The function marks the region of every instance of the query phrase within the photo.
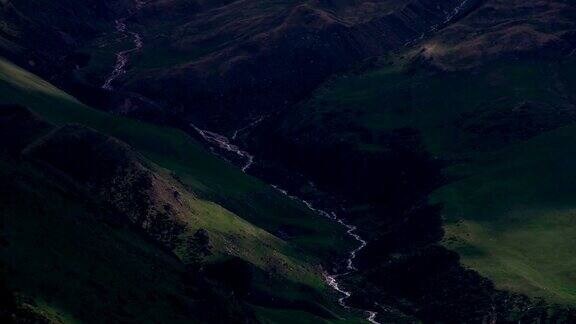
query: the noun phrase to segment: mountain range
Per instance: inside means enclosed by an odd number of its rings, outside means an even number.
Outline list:
[[[10,323],[568,323],[576,322],[575,201],[576,73],[576,3],[570,0],[285,0],[0,0],[0,321]]]

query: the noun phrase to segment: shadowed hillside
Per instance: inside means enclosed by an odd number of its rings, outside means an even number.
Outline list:
[[[321,322],[434,323],[568,323],[575,322],[574,237],[573,141],[576,116],[575,90],[576,6],[571,0],[272,0],[164,0],[48,1],[0,0],[0,123],[0,319],[14,318],[24,322],[164,322],[315,323]]]
[[[2,101],[29,105],[34,114],[22,106],[2,105],[2,131],[11,136],[3,137],[2,163],[7,186],[2,188],[7,195],[2,204],[4,221],[33,222],[39,216],[46,224],[39,228],[19,223],[3,227],[7,242],[2,259],[8,269],[22,275],[8,279],[8,284],[22,299],[18,305],[50,319],[93,321],[97,314],[104,312],[114,316],[110,321],[149,321],[155,318],[177,322],[190,320],[211,321],[229,316],[243,322],[259,317],[275,316],[275,308],[299,311],[311,318],[320,317],[328,320],[348,316],[331,301],[330,293],[322,278],[320,264],[341,252],[334,247],[345,246],[343,229],[315,215],[261,183],[242,174],[230,165],[211,156],[183,134],[167,130],[161,136],[156,127],[110,116],[84,106],[44,81],[4,61],[0,72]],[[125,286],[131,282],[116,278],[121,274],[114,271],[116,266],[128,271],[147,258],[143,252],[134,252],[142,261],[130,259],[123,248],[112,250],[105,244],[117,246],[119,240],[128,246],[137,245],[165,261],[157,260],[166,275],[153,274],[156,281],[147,279],[145,269],[137,280],[148,280],[149,287],[166,287],[163,293],[151,295],[139,288],[135,297]],[[239,214],[271,231],[294,222],[292,239],[284,241],[253,225],[222,206],[231,204]],[[69,286],[52,289],[71,267],[78,267],[77,262],[88,262],[69,282]],[[75,288],[84,280],[95,283],[82,288],[94,298],[107,298],[108,303],[77,299]],[[93,250],[108,263],[92,266],[93,261],[75,258],[84,249]],[[247,270],[244,277],[236,278],[228,271],[222,272],[233,260],[245,260],[239,265]],[[43,256],[39,263],[19,260],[26,245]],[[196,157],[188,163],[170,149],[184,150]],[[133,146],[97,131],[90,127],[113,133],[131,142]],[[327,242],[308,249],[308,235]],[[86,247],[95,235],[112,235],[99,240],[102,245]],[[53,234],[59,239],[41,248],[33,248],[43,241],[50,241]],[[149,304],[157,305],[163,312],[150,308],[147,312],[138,311]],[[29,273],[44,273],[35,281],[27,280]],[[274,217],[263,211],[272,206],[277,210]],[[233,203],[235,195],[245,197],[242,204]],[[229,195],[218,189],[220,185],[228,186]],[[110,275],[119,283],[104,283]],[[290,217],[282,222],[275,218],[284,214]],[[184,141],[178,146],[171,146],[170,141]],[[49,234],[45,231],[53,227],[60,230]],[[116,253],[114,257],[125,261],[112,259],[105,253]],[[224,172],[235,177],[219,178]],[[261,304],[270,297],[275,302]],[[202,306],[206,301],[216,308]],[[84,303],[90,303],[95,308],[86,308]],[[197,178],[194,174],[199,171],[204,176]],[[49,257],[61,250],[59,257]],[[37,267],[54,269],[46,272]],[[130,283],[135,288],[142,284]]]

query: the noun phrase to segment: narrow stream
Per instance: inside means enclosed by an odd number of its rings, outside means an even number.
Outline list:
[[[312,211],[320,215],[340,224],[346,228],[346,233],[360,244],[348,253],[348,257],[346,261],[346,271],[338,274],[332,274],[324,273],[325,281],[329,286],[342,295],[338,300],[339,304],[346,308],[351,308],[346,304],[346,300],[351,297],[352,293],[341,286],[338,278],[345,276],[357,270],[354,264],[357,253],[367,246],[367,241],[357,234],[357,227],[347,223],[334,212],[329,212],[317,208],[310,202],[290,194],[285,190],[275,185],[271,186],[287,197],[303,204]],[[201,129],[193,124],[189,124],[202,136],[202,138],[208,143],[226,151],[234,153],[243,159],[244,163],[241,169],[245,174],[254,162],[254,156],[238,147],[237,145],[231,143],[227,137],[213,132]],[[369,322],[379,324],[376,319],[377,312],[366,310],[360,310],[367,314],[367,319]],[[238,133],[254,126],[262,121],[265,117],[261,117],[254,122],[234,132],[233,138],[237,137]]]
[[[244,173],[251,167],[254,161],[254,156],[242,150],[237,146],[231,143],[228,138],[224,136],[210,131],[204,130],[199,128],[193,124],[190,124],[202,137],[205,141],[222,149],[226,151],[231,152],[237,155],[245,160],[245,164],[241,168]]]
[[[324,273],[326,283],[343,296],[338,299],[340,305],[346,308],[351,308],[346,304],[346,300],[351,297],[352,293],[341,286],[338,278],[345,276],[357,270],[354,263],[358,253],[367,246],[367,242],[358,234],[356,226],[349,224],[333,212],[331,213],[314,207],[312,203],[295,196],[291,195],[285,190],[273,185],[274,188],[286,196],[303,204],[312,211],[340,224],[346,228],[346,233],[360,244],[348,253],[345,272],[334,274]],[[127,50],[121,51],[116,54],[116,63],[112,71],[103,84],[102,88],[108,90],[113,90],[113,83],[126,73],[130,58],[132,53],[140,51],[144,45],[142,37],[139,33],[129,30],[126,22],[127,18],[122,18],[115,21],[115,28],[117,33],[121,35],[119,41],[130,38],[134,46]],[[244,162],[240,169],[245,173],[250,169],[254,162],[254,156],[234,144],[225,136],[206,130],[201,129],[192,124],[190,126],[194,128],[202,137],[206,142],[221,149],[236,155]],[[465,0],[451,12],[447,12],[446,18],[443,23],[431,27],[429,31],[434,31],[452,20],[457,16],[467,7],[471,0]],[[232,140],[236,140],[237,136],[242,132],[260,123],[266,116],[262,116],[246,126],[239,129],[233,133]],[[378,313],[373,311],[365,310],[360,310],[367,314],[367,320],[372,323],[379,323],[376,319]],[[145,3],[143,0],[134,0],[136,12],[142,9]],[[407,41],[406,45],[410,45],[417,40]],[[424,38],[424,34],[419,38]]]
[[[128,64],[130,60],[130,54],[141,50],[144,44],[143,43],[142,37],[139,33],[129,30],[126,23],[126,18],[122,18],[115,21],[116,32],[121,35],[120,40],[128,38],[132,38],[133,47],[127,50],[121,51],[116,54],[116,62],[113,70],[107,78],[101,88],[111,91],[113,89],[112,83],[118,79],[126,73]],[[136,2],[136,7],[137,9],[141,8],[142,4],[141,2]]]
[[[474,4],[473,1],[479,1],[477,0],[464,0],[451,11],[445,12],[445,16],[443,21],[435,25],[430,26],[427,31],[416,37],[405,42],[404,46],[408,47],[413,45],[417,42],[423,39],[428,35],[433,32],[437,31],[445,26],[451,22],[460,15],[471,6]]]
[[[344,226],[348,235],[358,242],[359,246],[349,252],[346,264],[346,272],[335,274],[324,273],[325,281],[329,286],[342,295],[338,300],[339,304],[346,308],[350,308],[346,303],[346,299],[350,298],[352,293],[341,286],[337,278],[347,275],[356,270],[354,263],[357,253],[366,247],[367,242],[356,233],[357,228],[341,219],[336,214],[315,208],[311,202],[299,198],[278,187],[273,185],[274,188],[291,199],[298,201],[314,212],[330,219]],[[121,35],[120,40],[131,38],[134,46],[127,50],[121,51],[116,54],[116,63],[113,70],[107,78],[101,88],[112,91],[114,89],[112,84],[127,72],[127,68],[132,53],[140,51],[144,45],[142,37],[139,33],[129,30],[125,20],[128,18],[122,18],[115,21],[115,26],[117,33]],[[244,161],[241,169],[245,174],[254,163],[254,156],[235,145],[226,137],[217,133],[202,129],[192,124],[190,124],[202,137],[206,142],[221,149],[232,153],[238,156]],[[263,120],[266,116],[262,116],[246,126],[235,131],[232,139],[236,139],[239,134],[255,126]],[[372,323],[378,323],[376,320],[377,312],[365,310],[360,310],[367,314],[367,320]],[[136,9],[140,10],[144,3],[141,1],[135,1]]]

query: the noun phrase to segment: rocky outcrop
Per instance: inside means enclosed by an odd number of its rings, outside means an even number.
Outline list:
[[[82,126],[68,125],[56,130],[28,148],[25,153],[30,158],[69,178],[87,188],[92,196],[109,210],[114,210],[113,221],[126,221],[143,230],[166,247],[172,250],[182,243],[179,235],[185,231],[185,225],[178,217],[182,217],[184,205],[178,198],[183,194],[148,165],[127,145],[119,141]]]

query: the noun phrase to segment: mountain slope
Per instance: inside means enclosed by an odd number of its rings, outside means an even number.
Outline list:
[[[352,280],[364,290],[365,298],[397,306],[397,311],[430,321],[454,319],[480,321],[497,318],[502,321],[533,318],[568,321],[565,310],[573,307],[574,290],[570,281],[573,231],[571,207],[574,193],[569,186],[573,174],[565,166],[570,165],[572,126],[575,122],[573,88],[574,6],[568,1],[522,2],[487,1],[466,17],[412,48],[364,62],[350,71],[335,76],[316,91],[311,98],[270,118],[245,137],[253,149],[278,165],[298,170],[318,183],[321,188],[347,198],[351,217],[373,241],[362,256],[363,275]],[[472,269],[494,282],[496,290],[487,282],[467,269]],[[546,312],[555,303],[565,304],[564,309]],[[496,33],[514,41],[494,41]],[[530,312],[541,297],[547,302]],[[457,269],[458,255],[466,268]],[[307,154],[306,162],[294,157]],[[517,293],[536,298],[532,302]],[[444,252],[442,246],[459,253]],[[332,174],[348,174],[335,179]],[[512,296],[498,290],[512,291]]]
[[[0,248],[0,259],[7,286],[15,295],[16,310],[6,310],[4,302],[0,308],[3,319],[9,322],[35,318],[35,322],[95,322],[103,320],[113,322],[149,322],[156,321],[189,322],[191,317],[199,321],[228,320],[237,317],[249,319],[250,315],[230,303],[222,307],[225,296],[207,284],[191,284],[193,276],[175,256],[159,246],[151,243],[150,239],[133,230],[105,208],[93,201],[73,184],[11,152],[4,151],[5,144],[11,144],[10,137],[3,137],[0,158],[1,169],[0,173],[2,197],[0,203],[2,248]],[[27,115],[23,121],[36,119],[26,109],[2,106],[2,128],[16,126],[21,130],[27,126],[10,117],[16,114]],[[41,128],[27,128],[28,132],[41,136],[45,133]]]
[[[83,105],[39,78],[2,60],[0,71],[0,97],[4,103],[28,105],[39,117],[22,125],[44,135],[33,143],[25,143],[24,155],[19,155],[22,145],[14,148],[4,163],[24,174],[39,175],[33,179],[48,196],[56,195],[54,206],[46,206],[48,198],[27,198],[50,210],[46,214],[5,202],[2,207],[10,212],[7,222],[21,213],[29,215],[31,221],[39,215],[46,215],[47,228],[57,226],[56,211],[72,209],[66,217],[88,213],[86,225],[81,216],[81,228],[92,228],[94,222],[103,222],[101,232],[110,226],[119,226],[129,237],[121,239],[133,244],[130,237],[134,235],[147,242],[146,249],[155,249],[170,258],[175,268],[166,268],[166,279],[183,275],[184,265],[196,269],[199,265],[202,281],[215,282],[214,295],[219,296],[219,285],[224,285],[223,294],[230,288],[237,297],[239,306],[254,303],[259,304],[271,297],[274,301],[262,305],[271,309],[264,314],[274,314],[273,309],[294,309],[329,320],[339,316],[350,316],[329,299],[332,293],[324,282],[319,265],[348,248],[343,231],[338,225],[311,213],[307,209],[254,179],[248,177],[230,165],[210,155],[182,133],[104,114]],[[81,303],[72,301],[73,291],[63,287],[55,296],[50,292],[34,293],[43,282],[57,282],[58,278],[49,273],[35,283],[24,284],[29,273],[40,270],[14,258],[22,256],[21,251],[7,248],[4,256],[16,263],[9,266],[23,271],[20,281],[9,280],[9,284],[39,305],[40,312],[54,312],[49,316],[77,318],[88,321],[105,310],[84,309]],[[90,235],[70,229],[70,234],[60,234],[59,244],[81,249],[92,239]],[[289,227],[292,235],[286,242],[277,238],[222,207],[218,204],[235,206],[236,213],[272,232]],[[238,286],[232,274],[223,270],[238,259],[246,260],[234,267],[246,270],[252,279]],[[35,244],[34,236],[50,238],[52,234],[34,234],[34,227],[26,228],[21,245]],[[189,309],[173,312],[181,319],[205,320]],[[58,268],[71,266],[75,258],[44,261]],[[135,316],[136,307],[146,307],[145,299],[130,299],[130,316]],[[22,189],[9,190],[19,182],[6,189],[24,197],[36,197]],[[86,126],[110,133],[131,143],[132,147],[114,138]],[[94,281],[100,282],[100,272],[85,271]],[[80,243],[74,243],[73,233],[86,235]],[[215,304],[234,308],[235,302],[221,302]],[[117,307],[116,302],[92,307]],[[177,308],[182,302],[195,304],[178,298],[174,302]],[[95,247],[97,253],[105,255],[106,248]],[[40,122],[40,128],[34,120],[44,118],[51,123]],[[203,286],[192,283],[190,289],[199,289]],[[143,312],[138,315],[144,320],[150,314]],[[61,255],[75,255],[81,252],[70,251]],[[67,125],[70,121],[87,125]],[[158,312],[153,316],[164,317],[163,312]],[[217,316],[206,309],[207,316]],[[239,315],[248,321],[250,315]],[[138,322],[137,317],[125,320]],[[267,213],[273,207],[276,213]]]
[[[372,310],[369,319],[384,322],[479,323],[574,322],[573,257],[572,129],[576,120],[575,89],[576,7],[571,0],[461,0],[207,1],[172,0],[83,2],[2,0],[1,50],[21,65],[41,73],[80,99],[82,103],[35,76],[1,60],[0,65],[0,102],[26,106],[35,113],[16,113],[13,118],[25,126],[8,128],[4,164],[15,170],[22,164],[34,171],[14,171],[5,176],[18,191],[30,196],[18,181],[23,175],[41,173],[34,181],[51,193],[56,186],[67,200],[58,207],[89,202],[88,214],[105,209],[105,220],[142,239],[194,274],[193,290],[226,305],[225,320],[236,315],[246,321],[355,321],[355,316],[340,308],[324,282],[321,265],[333,273],[344,267],[352,271],[338,277],[338,284],[353,293],[344,304]],[[210,153],[220,153],[228,145],[224,158],[251,157],[249,172],[289,190],[283,194]],[[347,230],[312,213],[307,203],[335,213]],[[352,236],[364,244],[347,259]],[[159,127],[125,118],[121,115],[179,128]],[[193,307],[202,307],[192,295],[180,298]],[[288,193],[307,199],[305,203],[287,197]],[[17,309],[11,290],[4,295]],[[83,316],[76,303],[66,307]],[[232,296],[229,303],[220,301],[221,296]],[[9,117],[18,109],[8,105]],[[167,290],[182,296],[178,288]],[[23,316],[35,316],[19,309]]]
[[[363,3],[311,1],[280,1],[269,3],[254,0],[214,3],[200,2],[194,10],[169,10],[180,7],[183,1],[160,2],[150,1],[136,14],[127,18],[132,29],[142,34],[144,43],[142,50],[133,54],[129,72],[120,82],[119,91],[139,93],[164,106],[163,112],[168,122],[184,127],[191,122],[209,129],[229,132],[260,116],[293,104],[301,100],[330,75],[364,59],[398,48],[441,26],[467,12],[478,1],[464,1],[456,0],[437,2],[432,0],[394,1],[376,1],[374,5],[382,5],[383,13],[374,10],[369,14],[353,11]],[[87,83],[97,84],[102,81],[110,66],[105,60],[113,57],[109,50],[118,44],[110,35],[94,41],[93,45],[85,47],[81,52],[94,58],[87,66],[77,71]],[[148,117],[145,104],[133,104],[128,113],[138,117]],[[122,104],[103,106],[118,111]]]

